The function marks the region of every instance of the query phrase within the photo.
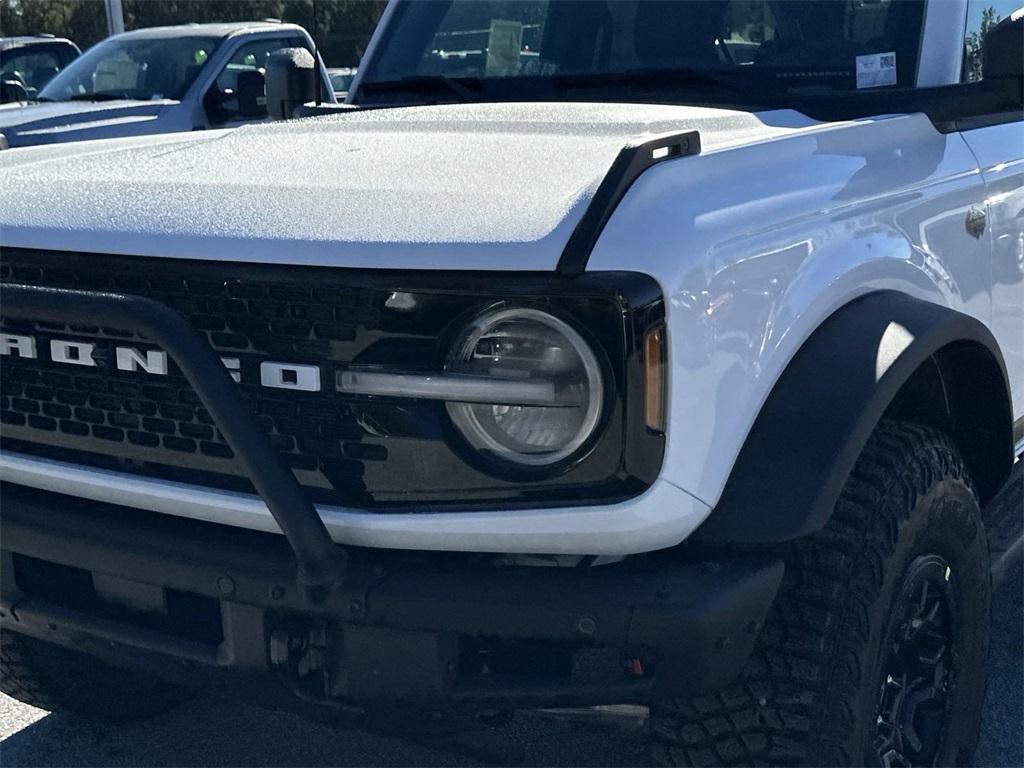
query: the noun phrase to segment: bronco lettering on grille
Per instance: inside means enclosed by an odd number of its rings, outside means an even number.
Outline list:
[[[92,353],[96,344],[57,339],[41,345],[32,336],[4,333],[0,333],[0,355],[31,359],[39,359],[39,347],[50,350],[50,361],[61,364],[95,366],[97,363]],[[317,392],[322,388],[319,366],[266,361],[261,364],[261,384],[266,387],[290,389]],[[168,375],[168,358],[166,353],[160,350],[141,350],[135,347],[115,346],[113,359],[118,370],[133,372],[142,372],[153,375]],[[234,357],[222,357],[222,361],[236,383],[241,381],[239,359]]]

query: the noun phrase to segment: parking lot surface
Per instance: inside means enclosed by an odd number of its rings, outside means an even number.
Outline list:
[[[436,745],[429,746],[368,733],[317,726],[291,715],[274,713],[243,704],[204,697],[155,720],[114,729],[92,725],[68,716],[47,714],[0,695],[0,762],[4,766],[212,766],[398,766],[402,765],[445,766],[491,765],[630,766],[649,764],[641,734],[627,723],[579,722],[535,714],[518,714],[508,726],[488,732],[474,750]],[[974,763],[978,766],[1024,766],[1024,614],[1024,578],[1019,567],[994,598],[990,672],[981,743]]]

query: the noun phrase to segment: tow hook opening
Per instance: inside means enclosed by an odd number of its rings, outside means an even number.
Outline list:
[[[468,636],[451,633],[412,631],[290,616],[269,620],[268,649],[270,667],[287,677],[300,696],[328,701],[342,701],[361,707],[392,703],[397,699],[408,703],[420,701],[478,702],[539,698],[559,691],[568,705],[585,703],[588,692],[613,688],[644,690],[653,678],[655,664],[643,649],[603,647],[582,642]]]

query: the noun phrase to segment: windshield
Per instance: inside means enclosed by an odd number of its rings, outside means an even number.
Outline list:
[[[414,90],[430,90],[433,101],[510,97],[517,99],[581,98],[573,89],[582,89],[587,100],[631,100],[638,95],[618,93],[643,87],[642,99],[686,102],[679,89],[695,88],[727,95],[732,102],[798,93],[839,93],[860,89],[912,85],[915,80],[924,4],[915,0],[693,0],[660,2],[655,0],[452,0],[436,2],[405,0],[396,10],[360,86],[359,102],[396,100]]]
[[[39,93],[39,100],[47,101],[127,99],[145,100],[165,98],[180,99],[219,45],[221,38],[206,36],[159,38],[111,38],[96,45],[70,64],[50,81]]]

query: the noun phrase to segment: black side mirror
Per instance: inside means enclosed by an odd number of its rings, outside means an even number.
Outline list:
[[[265,87],[268,113],[272,120],[284,120],[292,117],[295,110],[306,103],[314,101],[319,80],[316,62],[312,54],[304,48],[285,48],[274,52],[269,56],[266,64]]]
[[[28,90],[24,84],[18,79],[4,79],[0,84],[0,103],[17,102],[27,102],[30,97]]]
[[[240,72],[237,81],[237,93],[239,113],[242,118],[251,119],[263,117],[267,115],[265,92],[265,76],[263,72],[258,70]]]
[[[984,80],[1016,80],[1016,94],[1020,96],[1024,95],[1024,6],[990,29],[983,39],[982,48],[982,71]]]
[[[215,125],[227,122],[234,116],[235,110],[227,106],[238,97],[234,91],[222,91],[214,84],[204,95],[202,104],[210,123]]]

